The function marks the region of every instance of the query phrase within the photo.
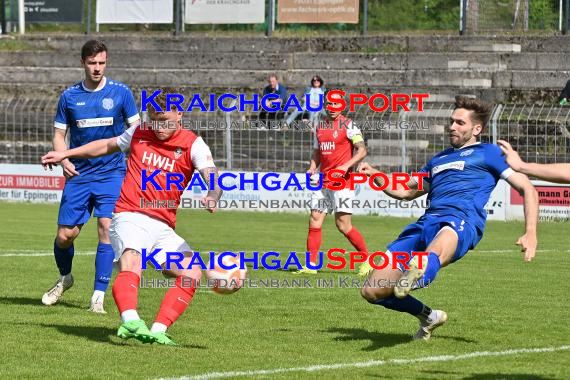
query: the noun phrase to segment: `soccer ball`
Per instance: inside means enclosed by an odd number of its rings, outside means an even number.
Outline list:
[[[215,257],[215,265],[214,269],[206,269],[206,275],[209,281],[209,287],[214,283],[212,290],[216,293],[221,294],[231,294],[237,292],[243,285],[244,280],[247,278],[247,270],[245,266],[244,269],[240,269],[240,258],[226,255],[223,259],[223,264],[226,266],[236,265],[236,267],[232,269],[225,269],[217,265],[218,260],[218,256]],[[210,263],[208,263],[208,268],[210,268]]]

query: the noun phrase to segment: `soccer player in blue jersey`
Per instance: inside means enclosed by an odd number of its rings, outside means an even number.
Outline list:
[[[434,156],[421,171],[430,175],[423,182],[423,191],[414,178],[409,181],[406,189],[400,184],[395,191],[387,187],[384,193],[396,199],[409,200],[428,194],[429,207],[418,221],[407,226],[396,240],[388,245],[388,257],[393,260],[391,252],[429,252],[429,256],[420,260],[420,256],[415,256],[408,262],[409,270],[398,264],[399,268],[392,269],[392,263],[382,270],[375,270],[369,277],[370,286],[363,287],[362,296],[370,303],[383,306],[389,309],[410,314],[418,318],[420,327],[414,338],[428,340],[434,329],[447,322],[447,314],[440,310],[433,310],[409,294],[412,289],[429,285],[435,278],[440,269],[460,259],[481,240],[485,228],[486,214],[484,207],[499,179],[504,179],[524,196],[525,224],[525,234],[516,241],[525,253],[525,261],[531,261],[535,255],[537,243],[538,197],[535,189],[525,175],[514,171],[508,166],[498,145],[479,142],[479,138],[489,119],[491,106],[477,99],[457,97],[448,130],[451,147]],[[379,172],[366,163],[362,163],[358,169],[369,176]],[[375,177],[378,187],[383,185],[382,178]]]
[[[109,237],[109,228],[115,203],[119,195],[122,182],[126,171],[125,158],[123,153],[115,153],[107,156],[90,159],[67,159],[62,162],[63,171],[66,181],[59,210],[57,235],[54,244],[54,252],[55,260],[61,276],[53,287],[43,295],[42,302],[46,305],[53,305],[60,299],[63,293],[73,285],[72,264],[74,253],[74,241],[92,214],[98,218],[98,232],[99,242],[96,253],[94,291],[91,301],[90,310],[97,313],[105,313],[103,305],[104,296],[112,274],[114,254]],[[81,63],[85,72],[85,79],[66,89],[60,97],[54,124],[53,147],[55,151],[67,150],[66,134],[69,138],[69,149],[81,146],[93,141],[121,135],[125,129],[125,123],[132,127],[141,123],[133,95],[127,86],[104,76],[107,60],[107,48],[101,41],[91,40],[84,44],[81,51]]]

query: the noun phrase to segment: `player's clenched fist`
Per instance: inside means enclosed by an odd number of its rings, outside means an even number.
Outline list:
[[[370,176],[378,172],[378,170],[377,170],[369,164],[365,162],[363,162],[358,165],[357,171],[360,173],[366,174],[366,175]]]
[[[202,198],[201,202],[202,204],[208,212],[213,213],[216,211],[217,207],[216,208],[217,202],[214,198],[207,196],[209,197]]]

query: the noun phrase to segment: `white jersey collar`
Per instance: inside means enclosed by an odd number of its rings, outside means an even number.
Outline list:
[[[106,83],[106,77],[103,77],[101,82],[97,88],[92,90],[86,87],[83,80],[81,83],[83,89],[88,92],[97,92],[101,90],[105,87]]]

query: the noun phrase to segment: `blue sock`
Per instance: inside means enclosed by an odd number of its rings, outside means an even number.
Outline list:
[[[378,300],[373,303],[379,305],[380,305],[392,310],[403,312],[413,315],[413,316],[424,315],[428,316],[432,310],[427,306],[417,299],[409,295],[402,299],[400,299],[392,295],[387,298]]]
[[[105,292],[108,287],[112,274],[113,267],[114,253],[113,249],[111,244],[103,243],[99,242],[97,249],[95,263],[95,271],[94,290],[97,290]]]
[[[428,264],[424,276],[418,280],[421,287],[428,286],[434,281],[440,268],[441,268],[441,264],[438,256],[434,252],[429,252],[428,260]]]
[[[74,253],[74,247],[73,243],[69,248],[60,248],[54,240],[54,255],[56,263],[59,269],[60,275],[64,276],[70,274],[72,269],[72,264]]]

